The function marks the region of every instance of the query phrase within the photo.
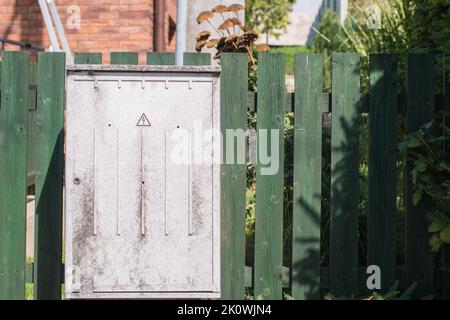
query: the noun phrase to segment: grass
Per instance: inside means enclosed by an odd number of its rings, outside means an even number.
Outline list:
[[[34,289],[34,285],[31,283],[26,283],[25,294],[25,299],[28,300],[33,300]]]
[[[287,47],[272,47],[270,51],[270,52],[277,53],[283,53],[286,55],[285,60],[286,64],[285,66],[285,70],[286,74],[291,75],[295,74],[294,73],[294,69],[295,55],[301,53],[306,53],[310,52],[309,48],[305,46],[291,46]]]

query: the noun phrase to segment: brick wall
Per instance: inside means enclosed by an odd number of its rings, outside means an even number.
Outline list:
[[[145,52],[152,51],[153,43],[153,0],[55,0],[61,20],[65,28],[66,36],[69,42],[72,52],[102,52],[104,63],[109,63],[109,53],[116,51],[131,51],[140,53],[140,63],[146,63]],[[34,43],[48,48],[50,44],[47,33],[37,0],[0,0],[0,35],[9,39]],[[166,27],[167,51],[173,50],[175,45],[175,36],[169,41],[170,21],[176,21],[176,0],[167,0],[166,5]],[[80,29],[69,29],[66,25],[74,11],[69,12],[70,6],[77,6],[80,11]],[[18,47],[10,45],[2,45],[0,50],[18,50]]]

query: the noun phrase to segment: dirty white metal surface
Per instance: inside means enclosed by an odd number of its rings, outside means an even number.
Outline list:
[[[192,133],[195,126],[201,124],[203,130],[220,129],[219,84],[219,67],[106,66],[68,66],[66,116],[66,186],[65,293],[68,298],[197,298],[220,297],[220,165],[211,163],[173,163],[172,154],[180,142],[173,139],[173,133],[184,129]],[[207,151],[214,139],[212,134],[202,141]],[[190,137],[188,156],[193,157]]]

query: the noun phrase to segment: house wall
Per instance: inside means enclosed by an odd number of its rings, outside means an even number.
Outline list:
[[[140,53],[140,63],[146,63],[145,53],[153,50],[153,0],[55,0],[61,20],[65,28],[66,35],[72,52],[102,52],[104,63],[109,63],[109,53],[116,51],[132,51]],[[47,33],[37,0],[0,0],[0,36],[13,40],[29,42],[48,48],[50,44]],[[175,49],[175,37],[169,38],[170,20],[176,22],[176,0],[166,0],[166,45],[168,51]],[[73,8],[80,10],[80,23],[79,28],[69,28],[74,14]],[[15,46],[6,44],[0,46],[0,50],[20,50]],[[34,51],[32,55],[37,55]]]
[[[340,19],[341,23],[344,23],[348,13],[348,0],[298,0],[293,11],[289,16],[291,24],[287,28],[286,32],[282,32],[282,35],[278,38],[271,36],[269,38],[269,44],[273,46],[287,46],[310,45],[316,34],[314,28],[318,29],[324,11],[328,9],[336,12]]]

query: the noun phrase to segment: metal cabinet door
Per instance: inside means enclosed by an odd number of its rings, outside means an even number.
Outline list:
[[[220,293],[220,165],[213,163],[213,129],[220,130],[219,85],[218,72],[165,72],[158,68],[158,72],[95,72],[69,71],[67,90],[68,95],[66,115],[66,275],[66,295],[73,298],[119,297],[218,297]]]

